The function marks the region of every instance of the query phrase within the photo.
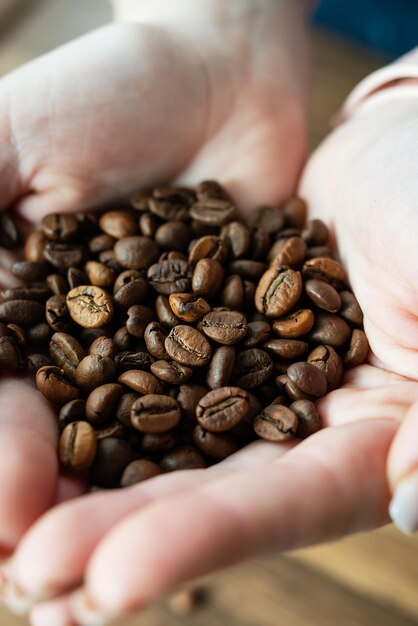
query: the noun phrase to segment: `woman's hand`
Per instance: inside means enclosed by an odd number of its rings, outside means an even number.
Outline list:
[[[259,203],[279,202],[293,193],[305,156],[304,79],[306,71],[304,10],[302,3],[265,0],[243,15],[199,22],[198,29],[181,21],[171,24],[126,24],[106,27],[27,65],[0,81],[0,211],[12,206],[29,221],[36,222],[48,212],[91,210],[155,183],[174,179],[193,183],[205,177],[221,178],[244,208]],[[0,495],[0,559],[9,556],[30,524],[55,503],[80,493],[83,486],[59,474],[55,453],[57,430],[52,410],[30,383],[2,376],[0,381],[0,472],[4,480]],[[0,282],[4,285],[14,282],[8,271],[12,258],[2,252]],[[78,566],[87,559],[83,537],[76,531],[81,543],[73,555]],[[90,553],[98,539],[94,531],[86,552]],[[126,509],[118,510],[112,524],[125,515]],[[90,526],[103,535],[98,519]]]

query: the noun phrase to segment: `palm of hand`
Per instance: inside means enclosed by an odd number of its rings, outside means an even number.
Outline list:
[[[330,427],[296,448],[259,443],[210,470],[161,477],[127,492],[89,495],[52,510],[30,530],[21,544],[13,566],[14,580],[31,596],[66,593],[81,578],[88,563],[86,583],[96,602],[111,614],[137,607],[181,582],[273,545],[285,549],[383,523],[387,518],[388,489],[385,477],[386,454],[396,429],[393,421],[404,416],[410,397],[418,398],[418,384],[371,365],[352,370],[344,387],[322,400],[321,411]],[[54,115],[39,125],[45,141],[35,152],[41,164],[34,163],[33,150],[28,149],[20,183],[33,192],[19,203],[23,214],[38,217],[60,205],[63,210],[86,209],[111,199],[115,189],[122,196],[136,187],[180,174],[184,181],[210,176],[223,178],[250,207],[254,200],[277,201],[290,193],[303,151],[303,140],[296,141],[292,159],[282,145],[295,127],[277,124],[277,109],[269,107],[270,92],[253,90],[247,107],[231,105],[231,90],[217,92],[217,109],[211,116],[213,133],[208,143],[202,129],[207,121],[206,105],[201,99],[202,86],[191,85],[198,72],[182,58],[179,64],[186,85],[197,91],[181,90],[166,76],[163,95],[140,102],[144,82],[151,91],[156,77],[148,75],[140,87],[131,84],[132,72],[116,81],[133,109],[116,108],[109,116],[107,106],[115,92],[108,89],[110,67],[93,87],[71,99],[66,84],[56,86],[55,98],[49,95],[49,105],[60,114],[68,110],[68,123],[54,130]],[[6,549],[14,547],[22,532],[53,502],[59,490],[64,499],[77,493],[79,487],[57,477],[55,458],[56,433],[51,411],[30,386],[17,398],[15,383],[3,379],[1,392],[8,404],[1,419],[6,422],[13,413],[20,417],[8,433],[2,424],[0,465],[9,469],[9,489],[1,494],[0,510],[7,512],[0,522],[0,541]],[[178,109],[195,121],[186,132],[178,133],[178,121],[161,111],[161,99],[178,98]],[[63,623],[69,606],[66,598],[55,604],[55,624]],[[241,129],[259,121],[257,132],[247,137]],[[137,106],[149,123],[146,129],[138,125]],[[243,141],[244,155],[236,160],[236,140]],[[22,133],[18,141],[22,147],[33,141]],[[27,439],[35,424],[38,431],[36,441]],[[131,563],[141,561],[140,571],[132,571]],[[21,402],[32,408],[30,417],[22,408]],[[85,116],[85,97],[92,112]],[[161,127],[161,114],[169,120]],[[38,154],[55,157],[45,161]],[[96,109],[102,112],[98,126]],[[77,132],[83,116],[82,134]],[[195,113],[200,104],[202,117]],[[175,49],[183,58],[184,49]],[[134,138],[133,127],[141,140]]]

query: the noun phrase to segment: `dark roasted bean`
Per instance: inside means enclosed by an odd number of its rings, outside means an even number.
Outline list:
[[[222,432],[230,430],[246,417],[250,410],[248,393],[239,387],[223,387],[211,391],[201,398],[196,409],[196,417],[201,427],[211,432]]]
[[[183,446],[167,453],[160,461],[160,466],[163,470],[168,472],[181,470],[202,469],[206,467],[206,462],[201,452],[192,446]]]
[[[163,471],[157,464],[145,459],[140,459],[134,461],[127,466],[122,476],[120,484],[121,487],[129,487],[150,479],[163,473]]]
[[[296,436],[298,425],[298,419],[295,413],[289,408],[282,405],[274,404],[265,408],[254,420],[254,429],[257,435],[263,439],[274,442],[284,442]]]
[[[181,418],[180,408],[176,400],[168,396],[157,394],[149,394],[138,399],[133,405],[131,412],[131,422],[133,427],[143,433],[163,433],[171,430],[177,426]]]
[[[237,311],[212,311],[203,318],[201,325],[201,329],[204,334],[212,340],[225,345],[230,345],[238,343],[244,338],[248,329],[247,320],[244,314]]]
[[[314,434],[322,428],[322,421],[318,413],[314,403],[308,400],[297,400],[291,404],[289,408],[295,413],[298,419],[298,426],[296,436],[300,438],[305,438]]]
[[[280,337],[290,339],[300,337],[305,335],[312,329],[315,319],[313,313],[310,309],[303,309],[293,312],[287,316],[273,322],[273,331]]]
[[[235,365],[236,353],[235,349],[231,346],[222,346],[216,350],[213,355],[212,360],[208,369],[206,381],[209,388],[214,389],[227,386],[231,381]]]
[[[209,343],[205,337],[198,331],[190,326],[178,325],[170,331],[170,333],[165,341],[165,347],[170,357],[175,361],[183,365],[191,367],[201,367],[209,363],[211,356],[211,348]]]
[[[289,366],[287,370],[287,375],[291,381],[295,383],[303,392],[315,397],[321,397],[325,395],[327,390],[327,380],[324,374],[321,370],[310,363],[304,362],[297,362]]]
[[[341,358],[335,350],[331,346],[321,345],[314,349],[307,357],[307,362],[319,368],[326,377],[328,385],[328,391],[334,390],[340,386],[344,372],[343,363]]]
[[[268,353],[263,350],[256,348],[251,348],[242,352],[237,355],[234,376],[235,383],[240,387],[247,389],[255,389],[264,385],[269,380],[273,373],[274,366],[271,358]]]
[[[59,442],[59,455],[60,461],[64,466],[78,472],[86,471],[92,464],[96,454],[97,444],[96,433],[90,424],[81,421],[71,423],[64,429]]]
[[[149,238],[137,236],[120,239],[116,244],[114,248],[115,256],[118,263],[123,267],[135,270],[148,269],[151,265],[157,261],[160,252],[157,244]]]
[[[148,279],[151,286],[158,294],[167,295],[174,293],[182,293],[190,291],[191,287],[192,272],[191,268],[187,262],[183,260],[165,260],[157,263],[151,266],[148,271]]]

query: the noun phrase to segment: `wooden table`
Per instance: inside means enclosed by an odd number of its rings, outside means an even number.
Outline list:
[[[164,603],[147,610],[141,617],[121,622],[118,626],[334,626],[418,626],[418,596],[416,589],[418,578],[418,540],[405,538],[391,526],[377,532],[357,536],[334,544],[302,551],[290,556],[276,556],[239,566],[214,578],[209,590],[210,596],[207,605],[186,619],[174,616]],[[0,74],[33,57],[109,19],[110,11],[104,0],[17,0],[27,8],[2,30],[1,8],[11,4],[9,0],[0,0]],[[329,117],[337,110],[343,99],[359,79],[383,63],[382,59],[373,58],[371,54],[317,31],[314,37],[313,95],[311,105],[311,144],[313,148],[327,134]],[[18,620],[0,610],[0,626],[15,626],[27,624],[25,620]]]

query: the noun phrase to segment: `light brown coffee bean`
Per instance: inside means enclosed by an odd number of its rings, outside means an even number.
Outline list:
[[[274,331],[280,338],[291,339],[306,335],[313,327],[315,320],[313,313],[310,309],[301,309],[279,320],[274,321],[272,326]]]
[[[119,383],[128,387],[136,392],[143,394],[162,394],[164,390],[160,382],[154,375],[144,371],[138,370],[131,370],[123,373],[118,379]]]
[[[265,408],[254,420],[254,432],[261,438],[273,442],[284,442],[296,436],[298,424],[298,419],[295,413],[287,407],[282,405],[274,404]]]
[[[176,361],[160,360],[152,363],[151,368],[152,373],[159,379],[166,383],[173,385],[178,385],[187,382],[193,376],[193,370],[190,368],[175,362]]]
[[[66,467],[77,472],[82,472],[86,470],[90,467],[94,460],[97,448],[97,442],[95,432],[91,425],[86,422],[81,421],[71,423],[64,429],[59,442],[59,458],[61,463]]]
[[[85,356],[84,350],[78,341],[71,335],[64,333],[55,333],[52,337],[49,346],[49,353],[51,358],[55,365],[64,371],[67,376],[75,381],[75,377],[77,368]]]
[[[173,312],[178,318],[189,323],[194,323],[210,311],[211,308],[207,301],[197,295],[188,293],[175,293],[170,295],[169,300],[170,305]]]
[[[113,286],[115,279],[116,275],[115,271],[111,268],[102,263],[94,261],[88,261],[85,266],[85,271],[89,281],[92,285],[100,287],[109,287]]]
[[[226,242],[219,237],[212,235],[209,235],[202,237],[193,243],[189,252],[189,264],[194,265],[199,261],[203,259],[211,259],[222,264],[227,260],[228,252],[228,248]]]
[[[350,368],[358,366],[365,362],[369,352],[369,344],[365,333],[359,329],[354,329],[352,333],[349,347],[347,351],[344,355],[344,364],[346,368]]]
[[[92,329],[101,328],[109,324],[113,317],[114,310],[111,296],[101,288],[93,286],[80,286],[70,291],[67,295],[66,302],[71,318],[78,324],[84,328]]]
[[[299,340],[291,339],[270,339],[263,343],[263,348],[277,357],[281,359],[294,359],[302,356],[308,351],[308,343]]]
[[[192,283],[193,292],[197,295],[210,299],[214,298],[218,293],[221,288],[225,272],[224,268],[222,266],[217,260],[204,258],[198,261],[193,274]]]
[[[328,391],[336,389],[340,386],[344,372],[343,363],[341,358],[335,350],[331,346],[321,345],[314,349],[307,357],[307,362],[317,367],[321,370],[326,377],[328,385]]]
[[[249,403],[249,397],[246,391],[237,387],[223,387],[211,391],[201,398],[196,409],[196,417],[201,427],[210,432],[224,432],[230,430],[245,418],[249,412],[250,408]]]
[[[318,307],[331,313],[335,313],[341,308],[341,297],[335,288],[327,282],[316,279],[310,279],[305,282],[305,289],[306,293],[312,302]]]
[[[269,268],[262,277],[256,291],[255,298],[255,303],[258,311],[268,317],[277,318],[286,314],[298,301],[302,291],[302,279],[300,273],[290,269],[279,270],[281,269]]]
[[[295,413],[298,419],[298,426],[296,436],[303,439],[312,435],[319,431],[322,427],[322,420],[318,413],[314,403],[308,400],[297,400],[291,404],[289,408]]]
[[[212,340],[224,345],[232,345],[241,341],[247,333],[248,328],[246,316],[237,311],[212,311],[203,318],[201,325],[201,329],[204,334]]]
[[[346,283],[347,279],[347,275],[345,270],[340,263],[332,259],[323,257],[307,260],[303,267],[303,276],[306,278],[312,278],[326,281],[335,286],[340,287]]]
[[[168,396],[157,394],[149,394],[140,398],[134,403],[131,413],[131,422],[133,427],[143,433],[163,433],[171,430],[177,426],[181,418],[180,408],[176,400]]]
[[[167,352],[172,359],[182,365],[193,367],[201,367],[209,363],[211,356],[211,348],[209,343],[202,333],[191,327],[182,325],[178,325],[170,331],[170,333],[165,341],[165,347]]]
[[[87,399],[86,406],[86,416],[89,422],[95,426],[102,424],[110,419],[115,413],[117,404],[118,404],[123,394],[123,388],[121,385],[113,383],[109,383],[96,388],[91,392]]]
[[[75,374],[75,379],[78,385],[84,389],[90,390],[113,381],[116,375],[116,368],[113,360],[108,358],[103,358],[102,356],[94,354],[86,356],[80,363],[77,368]]]
[[[36,374],[36,382],[38,390],[51,402],[59,406],[63,406],[65,404],[80,397],[80,391],[76,385],[67,378],[63,370],[55,366],[44,366],[39,369]]]
[[[103,214],[100,219],[99,222],[100,227],[103,232],[117,240],[120,240],[138,234],[138,227],[137,220],[132,213],[125,211],[120,211],[116,210],[114,211],[109,211]]]
[[[283,238],[277,240],[270,250],[268,258],[271,267],[276,268],[280,268],[284,266],[296,266],[302,264],[306,257],[307,251],[307,245],[301,237],[295,236],[287,239]]]

